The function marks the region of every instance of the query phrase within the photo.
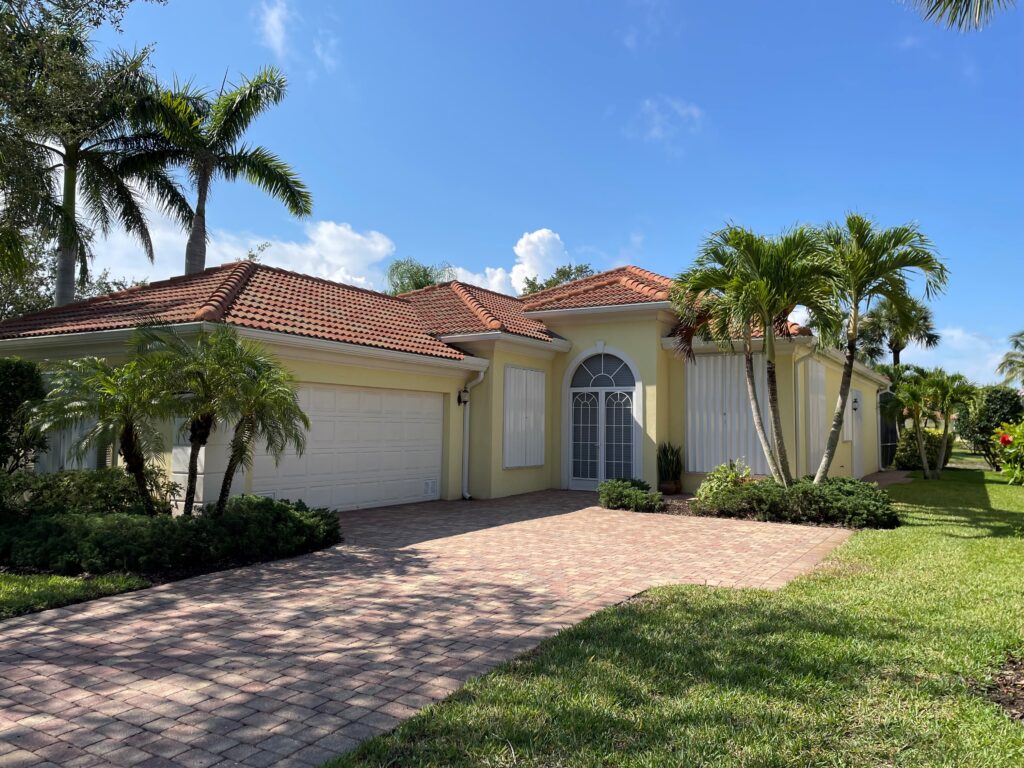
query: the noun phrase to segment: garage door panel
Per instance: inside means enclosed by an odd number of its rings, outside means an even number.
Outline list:
[[[312,421],[305,452],[300,458],[290,451],[276,467],[272,458],[258,451],[254,461],[253,492],[280,498],[301,499],[311,505],[347,509],[428,500],[439,498],[442,443],[442,399],[440,394],[302,384],[299,390],[299,400]]]

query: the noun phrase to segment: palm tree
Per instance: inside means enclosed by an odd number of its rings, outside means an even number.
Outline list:
[[[147,467],[163,450],[162,424],[173,414],[174,400],[147,375],[142,362],[134,360],[115,367],[98,357],[87,357],[54,365],[51,370],[50,391],[45,400],[34,410],[34,422],[42,431],[86,427],[71,451],[79,458],[86,456],[90,451],[116,445],[127,472],[134,478],[140,498],[149,514],[155,514],[155,507],[146,476]]]
[[[693,267],[678,278],[676,298],[681,320],[677,334],[682,352],[693,360],[692,340],[697,334],[730,350],[737,336],[743,343],[748,390],[755,426],[773,476],[783,485],[791,485],[792,477],[784,436],[777,382],[777,339],[789,335],[788,317],[796,305],[804,305],[821,323],[834,322],[834,304],[827,270],[820,264],[818,239],[813,231],[799,227],[777,237],[765,237],[740,227],[730,226],[708,237]],[[770,444],[764,429],[754,383],[752,352],[754,335],[760,335],[766,363],[769,414],[772,421],[774,445]]]
[[[885,298],[881,298],[864,316],[860,329],[860,342],[862,355],[873,362],[878,362],[888,350],[894,367],[900,367],[900,354],[911,343],[927,348],[935,348],[942,338],[935,330],[932,312],[924,303],[912,297],[902,308]]]
[[[185,254],[185,274],[192,274],[205,269],[207,239],[206,210],[211,184],[219,175],[231,182],[241,176],[283,203],[291,214],[302,218],[312,213],[312,199],[309,191],[293,169],[277,156],[264,147],[241,144],[245,132],[256,118],[272,106],[280,103],[286,92],[286,78],[274,68],[265,68],[252,78],[243,78],[241,85],[220,92],[211,102],[206,93],[186,86],[165,94],[169,103],[181,102],[184,106],[162,123],[166,137],[178,147],[174,162],[186,167],[198,195]]]
[[[963,31],[977,30],[987,25],[996,12],[1013,7],[1016,0],[914,0],[926,20],[934,20],[952,29]]]
[[[92,230],[81,217],[82,212],[106,236],[115,222],[139,241],[149,261],[155,258],[142,198],[145,193],[184,226],[190,226],[193,214],[187,201],[166,170],[169,155],[166,141],[151,127],[158,115],[180,110],[181,104],[175,99],[161,100],[155,94],[155,85],[144,69],[148,52],[131,55],[115,54],[99,65],[84,60],[74,79],[83,96],[76,100],[60,102],[66,111],[53,117],[49,125],[29,141],[52,157],[45,208],[52,212],[57,231],[57,265],[55,303],[58,307],[74,300],[76,271],[87,274]]]
[[[929,465],[924,435],[923,421],[929,411],[931,400],[931,390],[926,378],[916,375],[910,375],[903,378],[894,390],[895,399],[902,406],[903,412],[911,417],[916,441],[918,446],[920,460],[924,479],[932,479],[932,474]]]
[[[235,407],[238,398],[231,395],[240,385],[239,381],[259,370],[266,360],[262,350],[253,343],[240,340],[236,331],[228,326],[221,326],[211,332],[200,332],[191,343],[168,328],[140,328],[135,341],[136,349],[143,357],[151,374],[161,387],[177,395],[176,415],[183,419],[182,432],[187,432],[190,446],[183,514],[187,516],[193,513],[197,485],[199,456],[217,426],[236,416]]]
[[[912,298],[909,292],[908,279],[915,271],[923,277],[925,296],[929,298],[944,289],[948,278],[947,268],[937,255],[931,243],[915,224],[880,229],[869,219],[858,214],[848,214],[843,224],[831,223],[821,233],[829,267],[833,274],[836,310],[846,316],[844,366],[834,415],[825,451],[814,480],[819,484],[826,479],[839,442],[858,350],[862,312],[875,301],[886,299],[903,314]]]
[[[252,345],[247,352],[249,366],[234,380],[235,387],[228,393],[229,401],[228,409],[237,415],[229,450],[229,457],[217,504],[217,511],[223,512],[229,498],[234,475],[240,467],[251,469],[256,442],[263,442],[268,453],[278,462],[289,445],[293,446],[299,455],[305,450],[306,431],[310,428],[310,421],[298,405],[294,377],[271,356]]]
[[[1018,383],[1024,387],[1024,330],[1010,337],[1011,350],[1005,353],[997,368],[997,372],[1004,376],[1006,384],[1011,385]]]
[[[939,478],[945,464],[948,448],[950,425],[955,415],[962,409],[968,407],[977,394],[977,389],[966,377],[959,373],[950,374],[939,367],[929,373],[925,381],[930,391],[929,396],[931,408],[943,422],[942,440],[934,472],[935,479]]]

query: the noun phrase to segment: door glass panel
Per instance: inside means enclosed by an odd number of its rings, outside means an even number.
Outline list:
[[[598,479],[599,397],[595,392],[576,392],[572,398],[572,477],[580,479]]]
[[[633,431],[632,398],[630,392],[614,391],[605,393],[605,479],[627,479],[632,477]]]

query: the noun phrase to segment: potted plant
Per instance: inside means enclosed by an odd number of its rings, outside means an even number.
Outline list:
[[[659,444],[657,452],[657,465],[659,481],[658,488],[660,492],[666,495],[678,494],[681,489],[681,481],[682,467],[681,448],[667,442]]]

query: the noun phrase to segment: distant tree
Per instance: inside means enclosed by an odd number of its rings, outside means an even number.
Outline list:
[[[166,138],[177,148],[170,153],[171,161],[186,168],[197,195],[195,215],[192,219],[185,254],[185,275],[205,270],[207,241],[206,210],[211,185],[219,176],[231,182],[241,177],[283,203],[292,215],[304,218],[312,213],[312,197],[294,169],[269,150],[261,146],[250,146],[243,143],[244,135],[256,118],[283,100],[287,87],[286,77],[274,68],[265,68],[251,78],[243,78],[241,85],[223,89],[212,100],[207,92],[186,85],[166,94],[162,125]]]
[[[30,421],[30,409],[45,397],[46,393],[39,367],[35,363],[17,358],[0,358],[0,472],[10,473],[26,467],[34,454],[46,448],[46,437]]]
[[[932,311],[921,301],[913,297],[901,306],[883,297],[864,315],[860,329],[860,351],[867,360],[877,364],[888,351],[893,366],[899,366],[901,353],[909,344],[916,344],[925,348],[934,348],[942,339],[935,329]]]
[[[394,260],[389,266],[386,277],[389,287],[389,292],[394,295],[424,288],[455,279],[454,269],[449,265],[445,263],[434,265],[428,265],[411,258]]]
[[[979,30],[988,24],[997,11],[1014,7],[1016,0],[913,0],[926,20],[933,20],[949,28],[964,31]]]
[[[26,241],[32,243],[26,250],[27,266],[13,269],[0,268],[0,321],[40,311],[52,306],[56,279],[56,257],[52,242],[48,243],[31,233]],[[138,281],[112,277],[108,269],[98,273],[92,272],[87,275],[84,284],[80,284],[76,291],[79,299],[83,300],[145,284],[144,280]]]
[[[994,471],[1000,470],[998,453],[994,449],[992,441],[993,432],[1002,424],[1019,422],[1024,416],[1024,405],[1020,392],[1010,387],[995,385],[981,387],[967,409],[961,411],[957,418],[956,427],[957,434],[969,447],[972,452],[982,456]]]
[[[523,296],[570,282],[592,276],[596,273],[590,264],[584,263],[580,264],[567,264],[559,266],[555,269],[551,276],[544,280],[539,280],[539,276],[526,278],[525,285],[521,293]]]
[[[1005,353],[997,368],[997,372],[1004,376],[1005,382],[1009,385],[1015,384],[1024,387],[1024,330],[1010,337],[1011,350]]]

